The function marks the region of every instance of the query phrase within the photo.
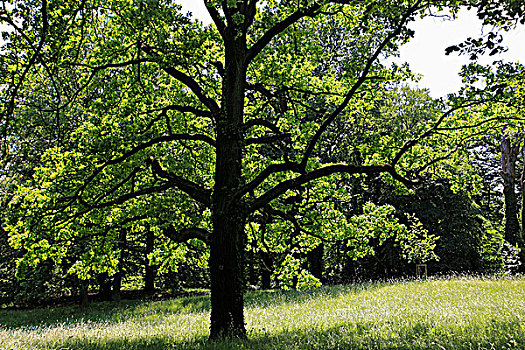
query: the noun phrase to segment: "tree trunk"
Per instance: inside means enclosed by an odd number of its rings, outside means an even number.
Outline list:
[[[519,245],[522,249],[521,240],[520,225],[518,219],[518,209],[517,196],[515,192],[515,171],[517,158],[519,149],[519,145],[515,147],[512,147],[510,138],[503,136],[500,148],[502,155],[502,170],[500,174],[503,180],[503,188],[505,203],[505,238],[511,245]]]
[[[118,263],[117,272],[113,277],[113,281],[112,298],[113,301],[121,301],[121,288],[123,273],[124,265],[124,261],[126,253],[127,233],[127,228],[121,228],[119,235],[118,245],[120,252],[120,258]]]
[[[270,289],[271,287],[271,278],[273,271],[273,260],[271,255],[267,252],[261,252],[261,258],[262,262],[261,271],[261,288],[264,289]]]
[[[289,238],[286,242],[286,246],[291,247],[292,253],[291,255],[293,259],[297,259],[300,263],[299,269],[308,269],[308,264],[306,260],[307,259],[303,260],[303,255],[298,244],[294,245],[295,238],[300,236],[301,232],[299,227],[295,225],[293,232]],[[294,289],[298,289],[298,276],[297,274],[292,277],[292,285]]]
[[[521,206],[522,204],[521,211],[522,234],[522,239],[524,238],[525,232],[525,139],[524,137],[523,144],[523,158],[522,162],[523,162],[522,172],[520,180],[521,188]]]
[[[121,290],[122,274],[119,270],[113,277],[112,290],[112,301],[120,301],[121,299]]]
[[[342,254],[341,258],[343,261],[341,272],[341,279],[338,283],[349,283],[354,281],[358,279],[358,277],[356,273],[356,269],[357,263],[354,259],[349,256],[348,252],[349,248],[344,241],[342,248]]]
[[[144,282],[145,280],[144,293],[149,295],[153,293],[155,289],[154,282],[155,278],[156,270],[155,266],[152,266],[150,261],[148,255],[152,253],[154,249],[154,242],[155,238],[154,236],[154,232],[148,229],[146,232],[146,237],[145,262],[145,271]]]
[[[79,287],[80,306],[82,307],[86,307],[89,305],[88,288],[89,281],[87,280],[79,280],[80,288]]]
[[[243,311],[244,307],[243,299],[244,289],[244,218],[236,212],[225,212],[229,215],[214,215],[214,228],[210,250],[211,298],[211,339],[230,338],[238,337],[242,338],[246,336]]]
[[[513,189],[508,189],[510,190],[504,191],[505,207],[505,238],[510,244],[515,245],[519,243],[520,239],[520,227],[517,215],[518,215],[518,205],[517,198],[516,194]]]
[[[258,285],[259,278],[258,269],[258,262],[256,253],[253,252],[253,250],[249,249],[248,250],[245,254],[246,254],[246,268],[247,282],[251,289],[252,288]]]
[[[322,282],[323,276],[323,264],[324,246],[325,245],[321,244],[315,248],[311,251],[307,253],[308,268],[311,274]]]
[[[246,82],[246,68],[245,63],[246,39],[244,35],[238,36],[237,28],[230,28],[227,34],[229,40],[225,40],[225,71],[222,90],[221,112],[216,125],[216,154],[215,183],[212,198],[212,218],[213,230],[210,242],[211,314],[210,340],[225,338],[246,338],[243,310],[244,276],[245,223],[247,216],[243,203],[235,196],[235,192],[244,184],[241,172],[242,167],[243,135],[242,128],[244,108],[244,90]]]
[[[102,273],[98,274],[97,279],[99,286],[98,296],[100,300],[105,301],[107,301],[111,299],[111,286],[112,284],[107,273]]]

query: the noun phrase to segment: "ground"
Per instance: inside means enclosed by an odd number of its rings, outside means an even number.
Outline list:
[[[246,317],[249,340],[240,342],[222,342],[210,344],[206,342],[209,331],[209,296],[202,295],[155,301],[147,300],[129,300],[118,303],[105,302],[93,303],[87,310],[72,306],[25,310],[0,310],[0,349],[239,349],[444,349],[525,349],[525,278],[502,278],[461,278],[418,281],[403,281],[357,284],[342,286],[327,286],[306,292],[288,291],[263,291],[249,292],[246,297]]]

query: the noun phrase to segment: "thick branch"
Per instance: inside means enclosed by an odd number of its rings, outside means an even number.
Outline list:
[[[408,186],[415,184],[416,183],[398,174],[393,166],[389,165],[355,166],[350,165],[341,164],[337,165],[331,165],[314,170],[308,173],[305,173],[295,178],[281,182],[261,196],[254,200],[252,202],[250,207],[251,211],[257,210],[263,207],[289,190],[299,187],[311,181],[337,173],[344,174],[370,174],[389,173],[392,177]]]
[[[314,16],[316,11],[321,7],[318,3],[314,3],[305,9],[301,9],[295,12],[283,20],[276,24],[271,28],[261,37],[258,40],[247,52],[246,63],[248,64],[270,43],[272,39],[284,31],[289,27],[301,19],[306,16]]]
[[[163,228],[163,234],[170,239],[173,243],[182,243],[192,239],[196,239],[200,240],[205,243],[209,242],[210,233],[206,230],[201,228],[188,228],[182,229],[177,231],[171,224],[167,227]]]
[[[216,102],[212,99],[206,96],[203,90],[199,84],[191,77],[179,70],[173,67],[164,66],[161,64],[163,70],[173,78],[177,80],[188,87],[195,95],[214,115],[218,115],[220,108]],[[148,45],[142,42],[140,48],[147,54],[157,59],[162,58],[158,54],[154,52],[153,48]]]
[[[215,6],[207,0],[204,0],[204,2],[208,12],[222,37],[224,38],[226,27],[226,26],[221,17],[220,14]]]
[[[214,140],[204,135],[178,134],[171,135],[163,136],[151,140],[135,147],[121,156],[107,161],[103,164],[94,170],[92,174],[84,181],[84,183],[76,192],[72,197],[64,198],[73,201],[81,197],[82,193],[93,180],[106,168],[111,165],[119,164],[139,152],[159,143],[183,140],[187,140],[204,141],[214,146]]]
[[[243,131],[246,131],[255,126],[262,126],[270,130],[275,134],[279,134],[283,133],[281,131],[276,125],[265,119],[261,119],[255,118],[257,119],[252,119],[247,121],[243,126]]]
[[[211,204],[211,190],[193,182],[183,178],[180,176],[170,173],[163,169],[160,164],[156,159],[150,158],[147,162],[151,167],[154,174],[166,180],[171,184],[172,184],[180,190],[188,194],[192,198],[205,205],[209,207]]]
[[[174,187],[174,185],[170,183],[166,183],[159,185],[146,188],[136,191],[131,192],[120,196],[110,201],[95,204],[91,205],[84,201],[81,203],[88,208],[86,211],[83,211],[76,214],[75,217],[79,217],[85,214],[94,209],[100,209],[122,204],[131,199],[137,198],[141,196],[146,195],[163,192],[169,189]],[[81,200],[79,197],[79,201]]]
[[[268,178],[270,176],[275,173],[283,172],[288,171],[293,171],[299,173],[301,173],[300,169],[299,164],[291,162],[276,164],[271,164],[254,179],[241,188],[235,195],[238,199],[247,193],[252,191]]]

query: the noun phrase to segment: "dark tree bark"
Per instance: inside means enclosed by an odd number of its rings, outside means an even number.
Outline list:
[[[259,251],[260,270],[261,278],[261,289],[271,289],[271,277],[273,273],[273,257],[267,244],[265,240],[267,232],[267,227],[268,223],[272,221],[272,216],[266,211],[262,211],[262,219],[260,223],[261,242],[260,243],[265,249]]]
[[[341,283],[349,283],[357,280],[357,276],[356,271],[357,263],[354,259],[349,256],[348,251],[349,249],[347,245],[343,244],[342,250],[343,254],[343,260],[341,272]]]
[[[122,275],[121,271],[119,271],[113,276],[112,287],[112,298],[111,296],[112,301],[120,301],[121,299],[121,289]]]
[[[299,225],[294,225],[294,229],[292,234],[285,245],[292,248],[293,253],[291,254],[293,258],[298,260],[299,262],[300,260],[300,268],[306,270],[308,267],[308,263],[306,259],[303,259],[304,255],[303,254],[299,249],[294,249],[297,248],[301,248],[297,245],[294,245],[294,241],[296,237],[300,236],[301,233]],[[296,274],[292,279],[292,284],[294,289],[298,289],[298,277]]]
[[[154,244],[155,239],[154,232],[148,229],[146,232],[146,238],[145,257],[144,262],[145,260],[145,271],[144,282],[145,280],[144,293],[147,294],[151,294],[154,292],[155,288],[154,284],[156,272],[156,267],[151,265],[148,255],[152,253],[154,249]]]
[[[517,196],[513,189],[509,189],[506,191],[504,191],[505,209],[505,238],[510,244],[515,245],[520,241],[520,227],[517,215],[518,213],[518,207]]]
[[[241,175],[243,144],[242,128],[244,109],[244,89],[246,82],[246,34],[243,29],[233,26],[227,28],[225,34],[225,74],[223,79],[221,111],[216,128],[216,153],[215,188],[212,198],[212,216],[213,230],[210,242],[211,316],[210,339],[231,338],[246,338],[243,310],[244,306],[243,297],[245,285],[244,280],[244,266],[245,228],[247,213],[245,206],[235,195],[237,191],[244,183]]]

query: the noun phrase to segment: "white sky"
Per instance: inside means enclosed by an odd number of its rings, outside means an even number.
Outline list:
[[[448,56],[445,55],[445,48],[454,44],[458,44],[469,37],[478,37],[482,32],[481,22],[477,18],[474,11],[463,11],[456,20],[452,21],[433,17],[428,17],[414,22],[411,26],[415,31],[415,37],[408,43],[401,48],[400,57],[396,62],[408,62],[413,72],[422,74],[422,78],[417,85],[421,88],[428,88],[433,97],[442,97],[449,93],[456,92],[461,87],[461,78],[457,75],[462,65],[470,63],[467,56],[458,56],[455,52]],[[522,25],[510,33],[506,33],[504,43],[509,49],[506,53],[480,59],[481,64],[490,64],[496,60],[501,60],[525,63],[525,26]],[[183,7],[184,12],[192,12],[194,16],[206,23],[212,22],[202,0],[177,0]]]

